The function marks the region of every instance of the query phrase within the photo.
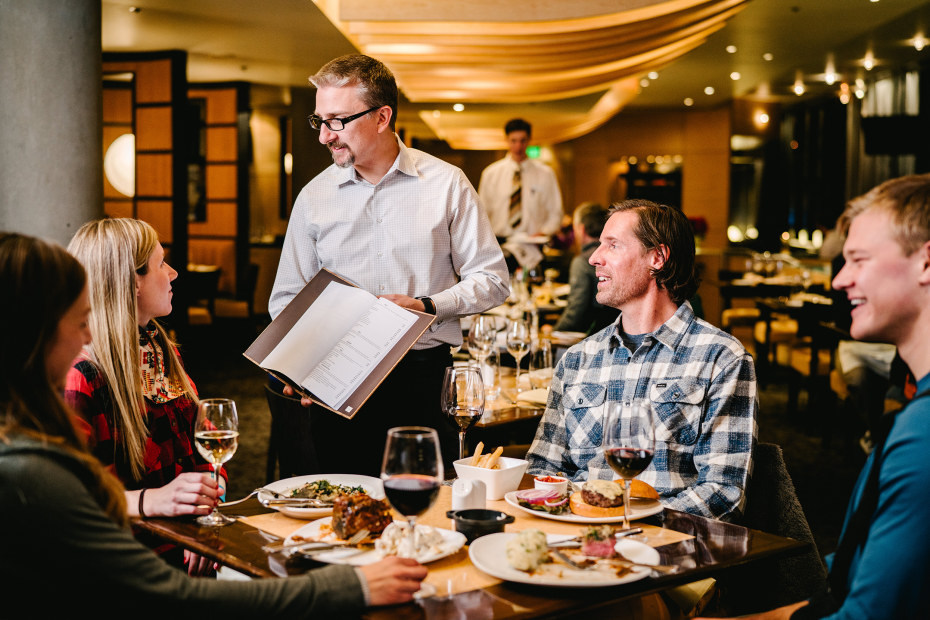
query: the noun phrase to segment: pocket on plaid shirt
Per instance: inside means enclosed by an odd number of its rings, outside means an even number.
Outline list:
[[[706,395],[708,388],[707,382],[694,378],[659,379],[650,384],[650,399],[653,403],[657,420],[656,441],[679,443],[683,445],[693,445],[699,436]]]

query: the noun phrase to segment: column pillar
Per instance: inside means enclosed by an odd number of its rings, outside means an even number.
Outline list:
[[[78,227],[86,221],[102,215],[101,9],[100,0],[0,0],[0,153],[0,230],[22,232],[66,244]]]

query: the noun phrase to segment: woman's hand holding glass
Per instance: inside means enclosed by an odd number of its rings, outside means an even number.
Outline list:
[[[194,429],[195,444],[200,453],[213,467],[213,479],[217,480],[219,467],[233,456],[238,446],[238,418],[235,403],[230,399],[204,399],[200,403]],[[213,511],[209,515],[200,516],[197,520],[200,525],[219,526],[230,524],[236,521],[221,514],[214,503]]]

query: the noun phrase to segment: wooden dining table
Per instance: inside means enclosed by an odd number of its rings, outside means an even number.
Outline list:
[[[784,556],[802,553],[809,548],[806,543],[665,508],[658,514],[634,522],[643,528],[643,541],[657,550],[661,563],[679,566],[677,574],[651,576],[627,584],[596,587],[556,587],[506,582],[480,571],[470,561],[467,545],[451,555],[428,564],[429,571],[426,581],[436,587],[437,595],[405,605],[370,609],[362,615],[366,618],[424,618],[429,619],[474,618],[540,618],[579,613],[611,605],[619,618],[650,616],[649,608],[659,603],[658,593],[730,571],[739,571]],[[265,544],[283,539],[308,523],[267,508],[254,499],[223,509],[225,513],[239,516],[234,524],[217,528],[199,526],[193,518],[152,518],[134,521],[133,526],[210,558],[252,578],[271,578],[297,575],[319,566],[315,561],[282,552],[270,553],[261,550]],[[506,533],[535,528],[549,534],[580,534],[584,525],[535,516],[502,501],[487,501],[487,508],[505,511],[516,519],[505,528]],[[443,485],[436,502],[417,522],[439,528],[454,529],[453,521],[445,515],[451,507],[451,487]],[[519,487],[532,487],[532,477],[526,475]]]

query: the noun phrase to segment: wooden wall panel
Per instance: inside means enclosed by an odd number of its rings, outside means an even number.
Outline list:
[[[171,102],[171,63],[169,59],[136,63],[137,88],[136,93],[136,100],[138,104],[146,103]]]
[[[167,106],[158,106],[156,107],[139,107],[136,111],[137,132],[136,139],[136,147],[138,151],[155,150],[172,150],[172,129],[171,108]]]
[[[236,204],[232,202],[207,202],[207,222],[190,222],[188,227],[191,235],[201,237],[216,237],[225,236],[236,237],[237,233],[236,218]]]
[[[104,214],[109,217],[118,218],[131,218],[135,216],[133,209],[134,209],[132,201],[128,200],[120,201],[114,201],[104,200]]]
[[[136,162],[136,195],[142,197],[172,197],[172,156],[168,154],[151,154],[137,153]]]
[[[132,89],[127,89],[105,88],[102,93],[103,99],[103,114],[104,122],[109,123],[120,123],[131,125],[133,120],[132,113]]]
[[[162,201],[157,201],[137,200],[138,219],[142,219],[154,227],[158,234],[160,242],[164,244],[171,244],[173,239],[172,226],[172,203],[170,200]]]
[[[231,162],[235,163],[237,159],[238,139],[238,129],[234,126],[228,127],[208,127],[206,131],[207,145],[207,152],[208,162]]]
[[[206,180],[207,200],[219,200],[224,199],[235,200],[237,193],[237,168],[235,164],[207,164],[207,171]]]

